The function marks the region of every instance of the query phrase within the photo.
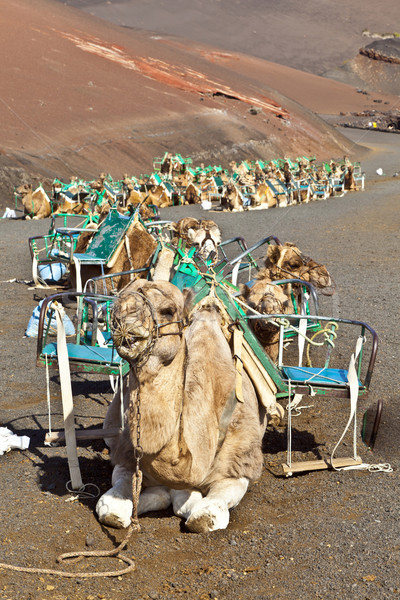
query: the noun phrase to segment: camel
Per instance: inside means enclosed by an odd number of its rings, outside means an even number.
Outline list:
[[[292,297],[292,291],[298,307],[301,301],[301,291],[298,284],[273,285],[274,281],[285,279],[301,279],[311,284],[325,294],[333,293],[328,289],[332,286],[332,281],[326,267],[309,258],[305,258],[300,251],[294,244],[288,242],[283,245],[269,245],[265,262],[265,267],[258,272],[255,283],[250,287],[246,285],[240,287],[242,296],[249,307],[263,314],[293,314],[295,309]],[[279,328],[271,322],[265,319],[252,320],[249,321],[257,338],[270,358],[275,362],[278,356],[279,346]],[[250,309],[247,314],[253,314]]]
[[[91,211],[91,197],[86,186],[84,185],[82,181],[79,182],[77,177],[72,177],[69,184],[63,184],[58,180],[53,181],[53,194],[54,202],[57,207],[53,212],[53,214],[89,214]]]
[[[119,274],[119,273],[136,269],[148,266],[157,246],[156,240],[146,230],[139,222],[133,222],[126,235],[124,242],[116,252],[110,263],[102,268],[98,265],[81,265],[81,278],[83,288],[88,280],[101,275]],[[115,276],[112,281],[109,277],[104,280],[105,289],[98,290],[101,293],[113,293],[120,290],[133,279],[141,276],[145,277],[147,274],[126,274]],[[80,236],[76,246],[75,253],[80,253],[85,251],[91,238],[91,232],[84,231]],[[75,264],[72,264],[70,268],[71,272],[71,286],[76,286]]]
[[[240,189],[233,182],[229,182],[224,188],[222,194],[221,201],[221,205],[222,209],[226,210],[230,210],[233,212],[244,211],[244,202],[246,202]],[[251,200],[247,203],[250,204]]]
[[[160,208],[164,208],[173,205],[172,195],[168,193],[167,189],[162,185],[152,185],[144,194],[147,204],[152,204]]]
[[[40,184],[33,192],[31,184],[23,184],[16,189],[16,194],[23,204],[25,219],[27,220],[32,219],[36,220],[46,218],[50,216],[52,211],[51,203],[47,194]]]
[[[286,314],[290,312],[292,307],[290,300],[282,287],[274,284],[265,279],[259,279],[251,287],[244,285],[240,285],[241,294],[245,302],[250,308],[254,309],[263,314]],[[250,319],[249,323],[259,341],[267,354],[274,363],[277,360],[279,351],[279,327],[267,319]],[[255,314],[249,309],[248,315]]]
[[[303,255],[299,249],[293,243],[287,242],[283,245],[269,245],[264,263],[265,268],[260,270],[257,275],[257,279],[266,279],[270,281],[285,279],[301,279],[312,284],[317,290],[326,295],[332,293],[331,288],[333,284],[330,274],[324,265],[318,263],[312,259]]]
[[[164,158],[161,164],[160,171],[161,174],[168,177],[170,179],[172,178],[173,164],[173,158],[171,153],[167,153],[167,154]]]
[[[198,184],[193,183],[195,182],[190,182],[186,188],[184,195],[184,203],[187,204],[192,204],[201,203],[202,200],[201,195],[201,190]]]
[[[307,203],[310,201],[311,191],[311,187],[308,172],[307,174],[306,170],[301,166],[293,178],[293,184],[297,191],[297,199],[299,203]]]
[[[344,188],[345,190],[354,191],[359,191],[360,187],[358,186],[357,185],[354,176],[354,167],[353,165],[349,165],[346,169],[344,176]]]
[[[278,206],[278,200],[277,198],[267,183],[262,183],[256,187],[255,193],[251,195],[252,207],[255,208],[272,208]]]
[[[173,229],[175,236],[172,241],[173,245],[177,245],[179,239],[183,240],[190,246],[196,246],[201,257],[205,260],[209,257],[212,252],[218,257],[218,247],[221,242],[221,232],[218,226],[214,221],[205,219],[200,220],[190,217],[184,217],[177,222],[172,224]]]
[[[268,180],[273,187],[274,188],[273,192],[276,198],[278,207],[286,207],[288,203],[287,193],[283,185],[283,175],[276,168],[275,174],[271,175],[267,175],[265,179]]]
[[[112,323],[114,341],[121,356],[130,362],[131,368],[124,393],[125,427],[118,437],[109,440],[111,459],[113,463],[112,486],[97,502],[96,510],[101,523],[115,527],[128,527],[132,511],[132,476],[139,464],[137,460],[140,451],[140,468],[143,473],[143,483],[138,505],[138,514],[165,509],[172,503],[174,513],[185,520],[186,529],[193,532],[206,533],[228,527],[230,517],[229,510],[238,505],[247,490],[249,483],[260,476],[262,468],[261,442],[266,428],[266,415],[245,372],[242,380],[243,402],[237,402],[235,390],[236,374],[230,348],[223,333],[220,315],[215,305],[206,303],[189,313],[191,291],[183,292],[167,281],[150,282],[137,280],[124,289],[115,302]],[[109,407],[103,428],[120,425],[119,391]]]

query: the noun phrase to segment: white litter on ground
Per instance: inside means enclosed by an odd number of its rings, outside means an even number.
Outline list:
[[[19,436],[13,433],[12,431],[5,427],[0,427],[0,456],[7,452],[13,449],[19,449],[24,450],[28,448],[30,443],[30,438],[27,436]]]

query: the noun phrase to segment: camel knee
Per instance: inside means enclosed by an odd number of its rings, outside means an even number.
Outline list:
[[[167,509],[171,503],[171,496],[170,492],[168,488],[164,486],[156,486],[147,488],[140,494],[138,506],[138,515],[143,514],[147,512]]]
[[[112,488],[102,495],[98,501],[96,507],[96,511],[100,522],[108,526],[119,528],[124,528],[129,526],[133,508],[132,495],[132,474],[122,467],[117,465],[114,469],[112,479]]]
[[[220,481],[212,485],[206,497],[208,500],[216,500],[222,503],[225,503],[228,509],[233,508],[239,504],[248,489],[249,481],[247,478],[244,477],[236,479],[231,478]]]
[[[174,514],[177,516],[187,519],[193,510],[194,507],[201,501],[203,497],[201,492],[193,490],[175,490],[171,489],[170,491],[172,502]]]

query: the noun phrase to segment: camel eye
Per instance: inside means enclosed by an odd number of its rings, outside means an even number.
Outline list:
[[[293,260],[289,262],[289,264],[291,268],[295,268],[300,267],[302,263],[300,262],[302,261],[297,260]]]
[[[171,307],[165,307],[160,310],[160,314],[164,317],[169,318],[167,317],[172,317],[174,314],[174,309]]]

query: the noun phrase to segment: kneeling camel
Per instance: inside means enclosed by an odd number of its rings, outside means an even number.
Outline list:
[[[229,510],[241,501],[251,481],[260,476],[262,467],[261,444],[266,425],[265,407],[259,406],[255,391],[247,375],[243,374],[243,402],[237,400],[235,392],[236,374],[230,348],[222,330],[220,314],[214,305],[199,305],[189,314],[190,292],[183,292],[167,281],[150,282],[137,280],[124,289],[116,301],[113,318],[113,337],[119,353],[132,364],[124,397],[126,427],[118,438],[109,441],[114,468],[111,488],[99,499],[96,509],[101,523],[117,527],[128,527],[133,507],[131,485],[136,462],[135,449],[140,445],[142,452],[143,489],[138,504],[138,514],[167,508],[171,503],[175,514],[183,518],[188,529],[194,532],[206,532],[226,528],[229,522]],[[108,411],[103,427],[118,426],[120,413],[118,393]]]

